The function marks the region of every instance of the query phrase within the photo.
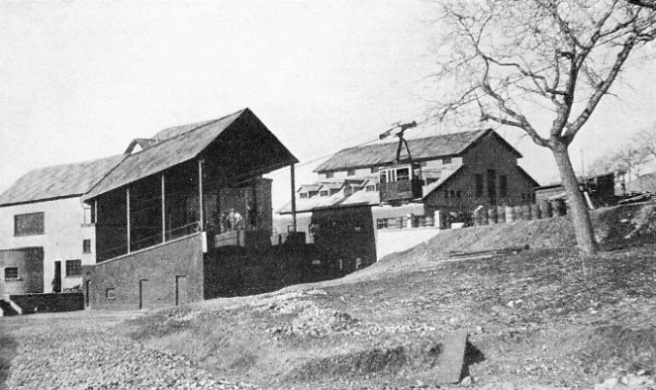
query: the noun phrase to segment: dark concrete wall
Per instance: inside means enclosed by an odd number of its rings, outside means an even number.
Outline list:
[[[10,299],[18,305],[23,310],[23,314],[39,313],[46,312],[60,312],[84,310],[84,295],[80,292],[72,292],[70,293],[57,293],[35,294],[30,294],[10,295]]]
[[[0,251],[0,295],[9,294],[42,293],[44,282],[44,252],[42,247],[33,247]],[[5,280],[4,267],[17,267],[19,274],[19,280]]]
[[[372,213],[370,205],[360,207],[353,207],[318,210],[313,213],[311,223],[315,226],[314,241],[317,253],[319,253],[323,262],[327,262],[336,268],[340,268],[339,260],[341,259],[341,271],[352,272],[357,268],[357,259],[360,258],[360,267],[372,264],[376,261],[375,233]]]
[[[202,234],[199,233],[91,266],[83,268],[84,277],[83,288],[89,307],[96,309],[139,309],[141,304],[142,308],[155,308],[175,305],[177,296],[179,303],[198,301],[203,299],[203,267]]]

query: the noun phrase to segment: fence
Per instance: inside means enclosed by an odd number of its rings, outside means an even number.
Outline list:
[[[475,210],[472,214],[472,221],[475,226],[509,223],[517,221],[523,221],[543,219],[549,218],[557,216],[562,216],[567,214],[567,209],[564,200],[556,200],[551,202],[547,201],[536,204],[520,206],[499,206],[486,209],[480,208]]]
[[[470,213],[452,213],[435,211],[434,216],[428,215],[418,216],[412,215],[390,218],[380,218],[376,220],[377,230],[394,229],[403,229],[433,227],[444,229],[473,226],[489,225],[519,221],[534,220],[566,215],[567,211],[564,200],[541,202],[538,206],[537,204],[518,206],[498,206],[486,209],[481,207]]]

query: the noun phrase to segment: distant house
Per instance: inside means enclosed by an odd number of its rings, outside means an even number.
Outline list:
[[[593,175],[578,178],[579,186],[580,190],[584,193],[584,197],[589,207],[593,208],[617,204],[615,184],[615,178],[613,173],[606,173],[604,174]],[[559,182],[536,187],[536,200],[538,203],[547,202],[559,199],[565,200],[567,197],[563,184]]]
[[[296,159],[248,108],[218,119],[163,130],[150,139],[134,141],[127,150],[128,155],[82,199],[96,212],[97,264],[84,268],[84,290],[88,305],[94,308],[122,309],[159,307],[216,297],[231,283],[248,283],[251,264],[270,255],[272,229],[271,180],[263,178],[263,174],[297,163]]]
[[[349,245],[355,238],[362,243],[362,234],[367,234],[366,242],[376,242],[378,230],[405,227],[401,219],[411,216],[418,225],[437,217],[436,225],[444,227],[455,219],[464,219],[477,207],[528,205],[535,201],[534,188],[539,184],[518,164],[521,154],[492,129],[407,140],[413,161],[405,153],[398,164],[396,160],[397,143],[393,142],[343,149],[316,168],[317,182],[299,187],[296,209],[300,221],[311,221],[308,226],[298,225],[299,229],[313,233],[315,244],[325,252],[337,251],[340,258],[359,259],[364,266],[376,260],[376,245]],[[292,209],[290,203],[278,210],[282,220],[287,222]],[[339,189],[334,193],[321,193],[322,187]],[[368,248],[363,255],[362,247]]]
[[[94,225],[94,209],[82,202],[80,198],[122,161],[124,156],[120,155],[87,162],[53,166],[34,170],[27,173],[0,195],[0,295],[31,293],[56,292],[82,285],[82,266],[96,263],[96,239]]]

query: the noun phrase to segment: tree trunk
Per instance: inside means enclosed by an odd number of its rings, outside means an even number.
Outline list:
[[[591,221],[583,195],[579,188],[579,184],[574,171],[568,154],[567,145],[560,143],[556,143],[552,149],[567,196],[571,211],[574,228],[578,247],[581,254],[589,256],[597,253],[597,245],[595,239]]]

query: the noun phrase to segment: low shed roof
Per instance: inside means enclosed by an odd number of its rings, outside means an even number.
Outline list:
[[[91,161],[46,167],[33,170],[27,173],[17,180],[13,185],[0,195],[0,206],[4,206],[78,196],[85,194],[123,160],[124,154]]]

